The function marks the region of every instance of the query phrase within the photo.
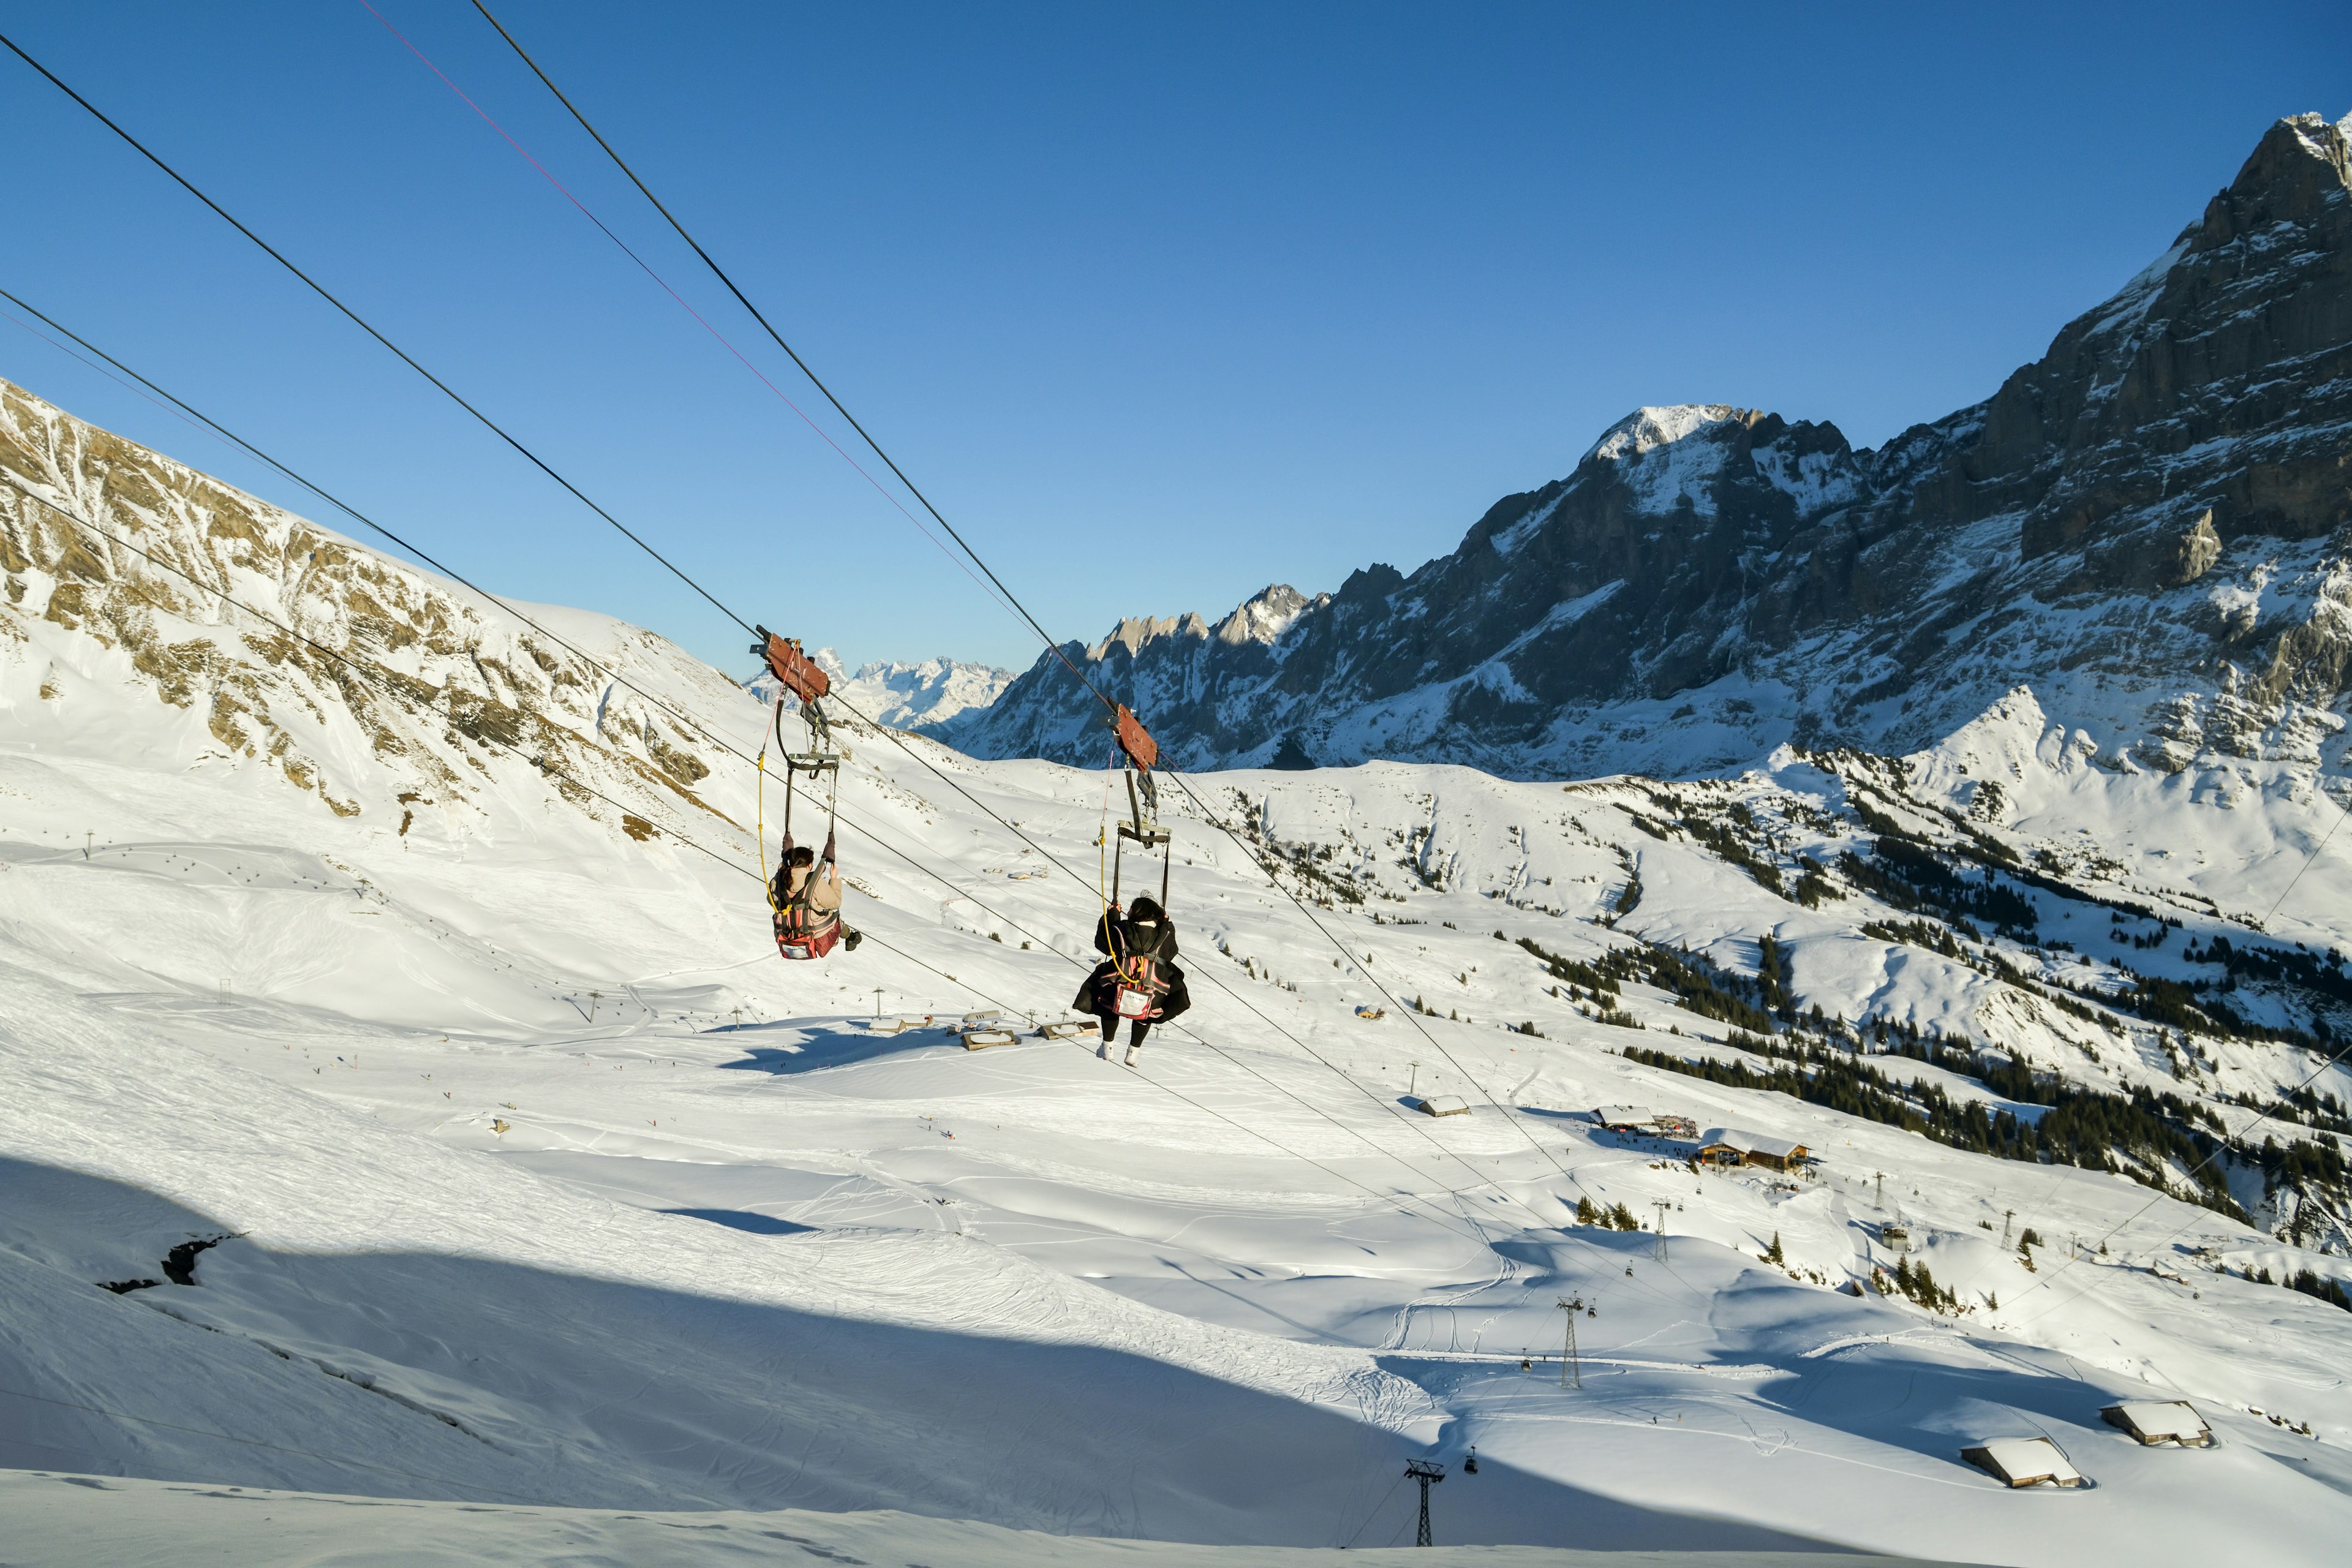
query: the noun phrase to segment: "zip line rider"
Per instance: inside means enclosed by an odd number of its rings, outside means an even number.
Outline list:
[[[845,950],[855,952],[863,935],[841,923],[842,884],[830,837],[823,855],[806,846],[786,846],[771,887],[776,940],[786,956],[800,956],[792,951],[796,947],[808,955],[820,956],[830,951],[837,937]]]
[[[781,687],[774,711],[774,738],[786,769],[785,807],[780,858],[768,890],[779,954],[788,960],[823,959],[838,943],[853,952],[863,938],[842,921],[842,882],[836,860],[835,821],[841,755],[835,748],[820,700],[831,691],[829,676],[803,653],[797,639],[787,639],[757,626],[761,641],[752,645]],[[798,777],[803,773],[826,785],[824,804],[828,830],[822,852],[793,842],[792,821]],[[809,751],[793,753],[782,740],[783,695],[798,697],[802,715],[809,729]],[[767,743],[763,738],[760,762],[763,816]]]
[[[1124,1066],[1138,1067],[1142,1044],[1152,1024],[1178,1016],[1189,1008],[1190,1000],[1183,973],[1173,962],[1179,952],[1175,930],[1156,900],[1139,894],[1124,915],[1117,904],[1109,905],[1099,919],[1094,940],[1095,950],[1108,955],[1082,985],[1072,1005],[1098,1017],[1101,1037],[1097,1056],[1108,1060],[1122,1017],[1131,1024]]]

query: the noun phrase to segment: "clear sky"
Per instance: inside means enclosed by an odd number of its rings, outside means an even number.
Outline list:
[[[1726,402],[1835,422],[1860,446],[1975,401],[2164,248],[2282,114],[2352,109],[2352,8],[2308,4],[1906,6],[639,5],[497,0],[494,8],[1058,637],[1097,638],[1122,614],[1221,613],[1272,581],[1326,590],[1375,559],[1407,569],[1446,551],[1495,499],[1563,476],[1603,427],[1640,404]],[[3,29],[746,615],[860,659],[946,655],[1026,667],[1038,644],[659,289],[354,0],[205,5],[0,5]],[[740,674],[745,637],[16,61],[0,57],[12,146],[0,282],[501,593],[623,615]],[[464,0],[373,0],[384,15],[814,416],[817,399]],[[332,524],[295,488],[0,321],[0,373],[89,417]]]

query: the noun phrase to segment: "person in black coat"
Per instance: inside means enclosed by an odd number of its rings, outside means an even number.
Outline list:
[[[1160,906],[1150,896],[1139,896],[1124,913],[1116,904],[1105,910],[1095,933],[1095,949],[1107,956],[1083,984],[1073,1005],[1097,1016],[1102,1038],[1097,1055],[1107,1060],[1122,1016],[1131,1026],[1124,1066],[1139,1066],[1139,1049],[1151,1025],[1181,1015],[1190,1005],[1183,972],[1173,963],[1179,952],[1176,934]],[[1120,1007],[1121,992],[1143,996],[1140,1015]]]

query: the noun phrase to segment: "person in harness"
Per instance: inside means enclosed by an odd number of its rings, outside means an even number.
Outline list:
[[[1106,956],[1081,988],[1073,1006],[1094,1014],[1100,1021],[1101,1042],[1097,1055],[1107,1060],[1122,1017],[1131,1026],[1123,1065],[1138,1067],[1140,1047],[1152,1024],[1175,1017],[1190,1008],[1189,994],[1181,969],[1173,963],[1179,951],[1175,932],[1160,904],[1150,896],[1138,896],[1124,914],[1117,904],[1108,907],[1097,925],[1094,946]]]
[[[817,852],[805,846],[786,848],[771,889],[775,936],[781,954],[787,959],[824,958],[838,943],[853,952],[863,940],[860,933],[845,926],[841,918],[843,897],[840,876],[829,843],[821,861]]]

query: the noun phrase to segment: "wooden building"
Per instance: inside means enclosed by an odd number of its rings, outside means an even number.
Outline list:
[[[1700,1137],[1699,1160],[1720,1165],[1759,1165],[1785,1172],[1802,1164],[1809,1158],[1806,1147],[1798,1142],[1731,1128],[1710,1129]]]
[[[2044,1484],[2061,1488],[2080,1488],[2085,1479],[2051,1440],[2038,1437],[1999,1439],[1962,1449],[1960,1457],[2011,1489]]]
[[[2103,1408],[2101,1415],[2107,1423],[2126,1432],[2144,1446],[2171,1443],[2184,1447],[2201,1447],[2212,1446],[2214,1440],[2208,1423],[2187,1402],[2153,1402],[2127,1401]]]

